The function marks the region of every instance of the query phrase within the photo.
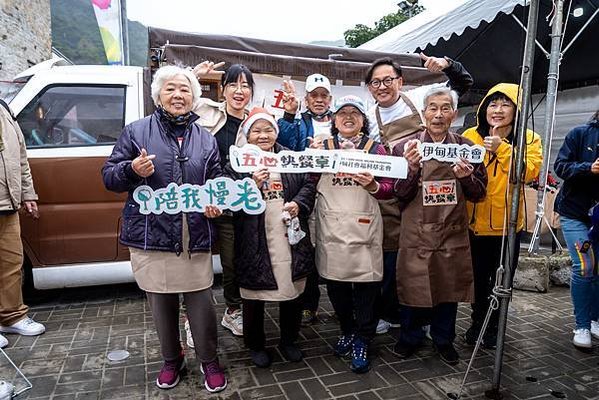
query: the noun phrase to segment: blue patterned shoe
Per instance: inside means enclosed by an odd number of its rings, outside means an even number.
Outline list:
[[[355,373],[366,373],[370,368],[370,363],[368,359],[368,346],[363,340],[359,338],[355,338],[353,342],[351,356],[352,356],[351,365],[351,370]]]
[[[340,336],[334,350],[334,355],[338,357],[345,357],[349,356],[352,349],[352,345],[354,340],[354,334],[350,335],[344,335]]]

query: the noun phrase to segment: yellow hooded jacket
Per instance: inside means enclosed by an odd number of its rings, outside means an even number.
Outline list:
[[[512,145],[508,140],[504,139],[495,152],[486,152],[484,162],[488,173],[487,195],[483,201],[476,203],[467,203],[469,219],[469,227],[475,235],[486,236],[498,236],[503,235],[503,229],[506,211],[510,211],[511,193],[508,193],[509,183],[509,172],[511,160]],[[497,92],[505,94],[512,102],[520,107],[518,100],[519,87],[515,84],[500,83],[489,90],[485,97],[481,102],[477,114],[477,127],[466,130],[462,135],[479,145],[484,145],[483,133],[479,132],[481,125],[488,125],[486,118],[486,109],[482,111],[481,107],[486,107],[485,100],[491,95]],[[525,161],[525,183],[529,183],[538,177],[542,161],[542,148],[540,136],[531,130],[527,130]],[[524,228],[524,192],[520,198],[518,225],[518,232]]]

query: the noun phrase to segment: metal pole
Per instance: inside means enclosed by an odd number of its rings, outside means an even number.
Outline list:
[[[123,57],[122,60],[124,65],[130,65],[129,54],[129,42],[128,27],[128,23],[126,7],[126,0],[120,0],[120,9],[121,23],[122,45],[122,53]]]
[[[510,178],[511,202],[511,208],[509,218],[507,245],[505,252],[508,266],[505,270],[503,278],[503,288],[511,288],[512,274],[515,262],[513,258],[518,220],[519,205],[524,169],[524,152],[526,144],[527,118],[530,107],[530,98],[535,50],[535,44],[540,0],[530,0],[529,12],[527,25],[528,29],[524,51],[521,79],[522,92],[520,96],[521,102],[521,109],[517,117],[517,150],[515,166],[515,170]],[[502,296],[500,300],[500,311],[498,329],[498,337],[492,386],[491,392],[487,392],[487,397],[499,397],[499,392],[507,317],[510,296]]]
[[[543,160],[539,177],[539,185],[537,197],[536,220],[537,232],[533,239],[533,253],[538,253],[540,245],[540,228],[543,221],[544,206],[545,196],[545,189],[549,168],[550,154],[552,138],[554,130],[555,110],[556,106],[559,77],[559,68],[561,60],[561,48],[563,25],[563,12],[564,0],[557,0],[551,35],[551,51],[550,51],[547,89],[546,94],[545,129],[543,139]]]

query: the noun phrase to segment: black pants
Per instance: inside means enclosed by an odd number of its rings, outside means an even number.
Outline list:
[[[395,324],[400,322],[400,307],[397,292],[396,268],[398,253],[397,251],[385,251],[383,255],[384,269],[380,295],[377,300],[375,307],[379,319],[382,319]]]
[[[470,230],[470,241],[473,266],[475,302],[472,305],[472,326],[476,333],[480,331],[490,303],[490,295],[495,284],[496,272],[500,265],[502,242],[504,236],[480,236],[474,235]],[[487,335],[497,335],[499,315],[499,310],[495,310],[491,316],[487,330]],[[516,261],[515,265],[517,266],[520,248],[521,232],[517,232],[515,245],[511,252]],[[503,261],[506,269],[508,265],[508,260],[506,256]],[[506,239],[506,250],[507,248],[507,237]]]
[[[318,308],[321,292],[320,294],[319,281],[320,277],[316,268],[307,276],[306,284],[304,291],[300,297],[302,302],[302,309],[311,311],[316,312]]]
[[[425,336],[423,326],[430,325],[430,331],[433,342],[437,345],[444,345],[453,343],[455,336],[455,327],[457,312],[457,303],[442,303],[430,308],[426,308],[406,306],[402,306],[401,317],[401,330],[399,342],[414,346],[420,345]]]
[[[354,334],[362,339],[365,343],[369,343],[375,335],[377,323],[377,314],[375,310],[375,305],[377,298],[380,294],[381,282],[347,282],[327,280],[327,287],[329,298],[340,322],[341,331],[343,335],[349,335]]]
[[[243,311],[243,321],[244,343],[249,349],[257,351],[265,349],[264,312],[265,301],[242,299]],[[301,321],[302,302],[299,297],[295,299],[279,302],[280,343],[284,345],[292,344],[297,340],[299,333]]]

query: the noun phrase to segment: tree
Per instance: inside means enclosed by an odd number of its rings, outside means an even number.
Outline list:
[[[374,29],[362,24],[357,24],[354,28],[344,32],[345,44],[352,48],[355,48],[387,31],[405,21],[415,15],[423,11],[423,7],[416,4],[407,10],[398,10],[397,12],[388,14],[375,23]]]

